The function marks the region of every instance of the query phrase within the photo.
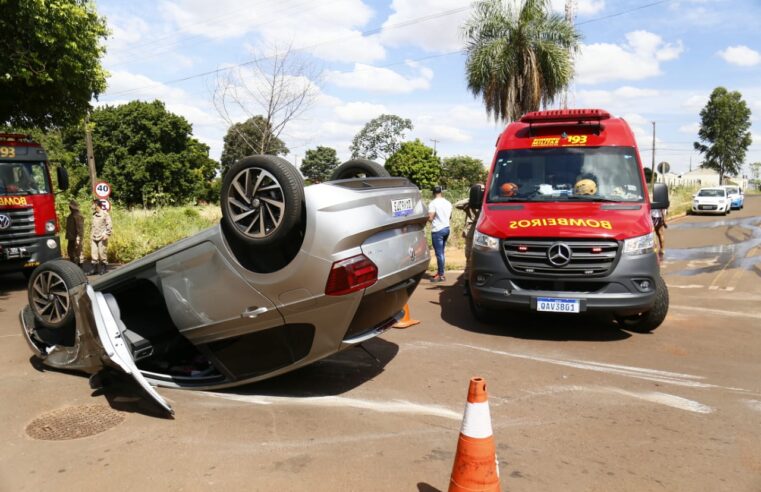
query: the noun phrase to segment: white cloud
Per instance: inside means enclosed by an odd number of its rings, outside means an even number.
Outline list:
[[[583,16],[596,14],[605,9],[605,0],[578,0],[576,7],[576,14]],[[565,9],[566,0],[552,0],[551,3],[553,10],[564,13]]]
[[[628,86],[624,86],[614,91],[614,95],[620,98],[641,98],[654,96],[658,96],[658,91],[651,89],[646,89]]]
[[[735,65],[748,67],[757,65],[757,64],[761,63],[761,53],[743,45],[736,46],[731,46],[717,53],[718,55],[728,63]]]
[[[601,43],[582,45],[581,52],[576,64],[576,82],[583,84],[594,84],[618,80],[640,80],[661,74],[661,62],[668,61],[675,59],[682,53],[683,47],[681,41],[674,43],[667,43],[658,35],[645,31],[635,31],[626,34],[626,43],[621,45]]]
[[[751,135],[752,141],[752,145],[755,146],[761,146],[761,133],[752,133]]]
[[[426,67],[422,67],[415,63],[406,63],[416,74],[406,77],[390,69],[357,63],[352,72],[327,71],[325,77],[327,81],[340,87],[363,90],[371,92],[400,93],[408,93],[416,90],[429,89],[433,76],[433,71]]]
[[[694,123],[683,125],[679,127],[678,132],[692,135],[696,135],[700,129],[700,125],[698,123],[694,122]]]
[[[388,112],[385,106],[366,102],[350,102],[333,108],[339,119],[346,122],[355,123],[364,123],[380,115]]]
[[[383,43],[392,46],[411,45],[419,47],[431,52],[444,52],[456,50],[463,47],[460,28],[469,16],[470,8],[463,0],[393,0],[391,4],[392,13],[384,22],[381,37]],[[412,23],[408,21],[427,17],[427,19]]]
[[[691,95],[682,103],[682,107],[689,110],[699,111],[705,106],[709,99],[709,96],[704,94],[705,95]]]
[[[364,36],[360,29],[373,17],[373,11],[360,0],[341,0],[303,4],[282,2],[258,2],[254,5],[236,0],[177,0],[163,3],[160,11],[186,33],[216,40],[233,39],[255,34],[264,45],[279,46],[291,46],[295,49],[303,49],[324,60],[350,62],[370,62],[385,58],[385,51],[377,36]]]

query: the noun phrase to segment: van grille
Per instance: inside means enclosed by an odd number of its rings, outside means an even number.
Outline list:
[[[8,229],[0,230],[0,245],[6,248],[11,247],[26,247],[29,253],[35,243],[35,235],[34,212],[32,208],[20,209],[12,209],[0,210],[0,214],[9,216],[11,220],[11,225]]]
[[[557,239],[535,240],[510,239],[503,241],[502,246],[506,261],[511,270],[521,275],[547,277],[579,277],[604,276],[611,270],[616,261],[619,248],[618,242],[613,240],[571,240]],[[568,246],[570,250],[570,259],[567,264],[557,266],[550,262],[548,252],[552,245],[562,244]]]

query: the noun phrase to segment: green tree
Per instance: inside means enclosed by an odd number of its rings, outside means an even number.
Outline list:
[[[398,116],[389,114],[383,114],[369,121],[355,136],[350,147],[352,158],[385,159],[399,150],[401,141],[405,138],[405,131],[414,129],[411,120],[402,118]]]
[[[222,176],[240,158],[255,154],[285,155],[290,152],[283,141],[273,135],[272,127],[263,116],[255,116],[241,123],[236,123],[230,126],[224,138],[224,145],[220,160]]]
[[[340,163],[335,149],[329,147],[319,146],[315,149],[311,150],[307,150],[300,169],[303,175],[313,182],[316,183],[327,181],[331,173]]]
[[[192,126],[186,119],[167,111],[161,101],[146,102],[133,101],[119,106],[107,106],[95,109],[90,117],[93,127],[93,146],[98,175],[112,184],[114,199],[129,206],[140,204],[148,205],[177,204],[208,196],[209,187],[216,173],[217,163],[208,157],[209,147],[192,137]],[[83,131],[81,124],[66,130],[63,143],[78,155],[80,166],[86,167]],[[78,186],[86,186],[88,181],[81,181]]]
[[[103,41],[108,33],[104,18],[98,16],[93,2],[82,0],[1,0],[0,5],[0,86],[0,123],[17,126],[46,128],[76,123],[82,119],[90,107],[90,101],[105,90],[107,75],[101,65],[101,58],[105,52]]]
[[[481,160],[466,156],[453,156],[443,159],[442,165],[441,184],[449,189],[462,188],[467,188],[471,185],[477,183],[484,183],[487,176],[487,170]]]
[[[441,164],[433,149],[425,145],[418,139],[414,141],[406,142],[402,143],[398,151],[391,155],[385,162],[385,167],[392,176],[397,176],[406,177],[421,189],[427,189],[439,183],[442,170]]]
[[[580,35],[571,24],[560,15],[552,12],[549,0],[526,0],[518,7],[515,3],[502,0],[481,0],[474,5],[472,17],[463,25],[463,33],[466,40],[466,75],[468,86],[473,95],[482,97],[487,113],[496,120],[518,120],[525,112],[538,110],[541,105],[549,105],[567,86],[573,78],[573,54],[578,48]]]
[[[751,124],[750,118],[751,112],[739,91],[729,91],[723,87],[717,87],[713,91],[707,104],[700,112],[701,123],[698,135],[701,142],[694,142],[694,148],[704,155],[703,166],[716,170],[719,174],[720,183],[724,182],[725,175],[737,175],[744,161],[746,152],[752,141],[749,129]]]
[[[750,164],[750,168],[753,179],[758,181],[761,177],[761,162],[755,162]]]

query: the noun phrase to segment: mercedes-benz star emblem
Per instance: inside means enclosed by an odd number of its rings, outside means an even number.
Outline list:
[[[571,259],[572,253],[571,248],[567,244],[561,243],[556,243],[551,245],[547,252],[547,256],[549,261],[552,265],[560,267],[565,265],[569,263]]]
[[[0,214],[0,230],[4,230],[9,228],[11,225],[11,220],[10,216],[4,214]]]
[[[408,250],[408,254],[411,262],[414,262],[416,257],[416,253],[414,247],[415,246],[410,246]]]

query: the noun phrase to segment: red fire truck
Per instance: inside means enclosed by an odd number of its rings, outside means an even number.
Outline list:
[[[0,273],[22,271],[27,275],[38,265],[48,260],[61,257],[61,249],[58,235],[59,227],[55,209],[55,199],[50,176],[47,156],[43,148],[29,136],[16,134],[0,134]],[[58,167],[57,172],[59,187],[65,190],[68,186],[68,177],[64,168]]]
[[[482,208],[474,236],[469,283],[471,309],[478,319],[492,320],[500,310],[512,309],[564,313],[604,312],[613,315],[621,327],[634,331],[649,332],[661,325],[668,311],[668,290],[659,270],[659,261],[655,252],[651,209],[668,209],[668,190],[664,184],[656,183],[650,200],[634,135],[625,121],[598,108],[533,112],[510,124],[500,136],[485,192],[476,187],[471,193],[471,206]]]

